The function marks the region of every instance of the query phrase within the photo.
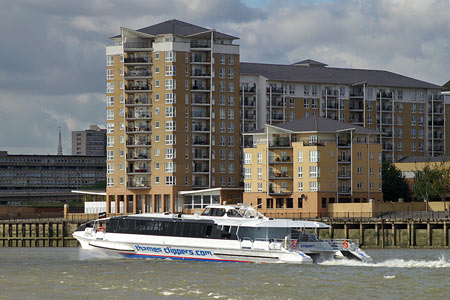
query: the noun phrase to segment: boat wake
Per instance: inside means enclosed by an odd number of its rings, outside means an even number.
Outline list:
[[[394,259],[390,259],[383,261],[370,263],[353,260],[344,259],[340,260],[333,260],[325,261],[318,264],[322,265],[327,265],[331,266],[335,265],[339,266],[362,267],[373,267],[396,268],[450,268],[450,261],[442,255],[439,259],[435,260],[416,260]]]
[[[99,260],[103,259],[106,260],[117,259],[121,259],[124,258],[120,255],[115,253],[102,251],[100,250],[82,250],[80,247],[79,254],[79,260]]]

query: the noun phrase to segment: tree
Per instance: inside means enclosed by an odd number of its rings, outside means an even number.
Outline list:
[[[398,201],[399,198],[408,199],[409,197],[409,188],[408,184],[406,180],[399,169],[389,162],[385,162],[382,166],[382,183],[383,197],[385,201]]]
[[[415,171],[414,184],[414,194],[418,199],[422,199],[427,203],[433,199],[440,199],[444,192],[445,192],[445,188],[442,184],[442,172],[438,167],[431,168],[428,164],[423,170],[419,170]]]

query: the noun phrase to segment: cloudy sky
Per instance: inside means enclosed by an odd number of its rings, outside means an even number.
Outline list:
[[[242,61],[276,63],[289,63],[310,58],[338,67],[384,69],[440,85],[450,80],[450,0],[444,0],[220,0],[0,0],[0,150],[6,150],[10,153],[37,154],[56,154],[58,126],[62,129],[64,154],[69,154],[71,146],[71,131],[87,129],[90,124],[105,124],[105,45],[109,44],[108,37],[119,33],[120,26],[136,29],[174,18],[241,37],[239,41]]]

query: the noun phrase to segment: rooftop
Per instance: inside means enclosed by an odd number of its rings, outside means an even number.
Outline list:
[[[215,29],[209,29],[178,20],[174,19],[163,22],[136,30],[136,31],[147,34],[157,36],[155,35],[170,34],[186,37],[190,37],[190,36],[208,32]],[[222,39],[230,39],[234,40],[239,38],[230,35],[215,31],[215,37]],[[110,38],[118,38],[121,36],[119,35]]]
[[[378,131],[363,127],[334,120],[326,118],[314,116],[313,117],[303,118],[291,121],[276,125],[270,125],[270,126],[287,130],[294,132],[336,132],[348,130],[354,130],[355,133],[360,134],[381,134]],[[266,129],[262,128],[250,133],[264,133]]]
[[[437,157],[405,157],[395,162],[397,163],[408,163],[427,162],[450,162],[450,156],[441,156]]]
[[[416,88],[425,88],[442,89],[442,86],[437,85],[405,76],[391,72],[382,70],[358,69],[325,67],[328,65],[312,60],[304,60],[290,65],[255,63],[241,62],[240,67],[241,74],[256,75],[262,75],[270,80],[279,81],[301,82],[306,83],[344,84],[349,85],[360,84],[364,82],[372,86],[393,87]]]

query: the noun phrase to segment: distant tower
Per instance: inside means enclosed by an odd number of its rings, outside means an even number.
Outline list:
[[[61,131],[59,126],[58,125],[59,133],[58,148],[57,156],[58,155],[63,155],[62,148],[61,135]]]

